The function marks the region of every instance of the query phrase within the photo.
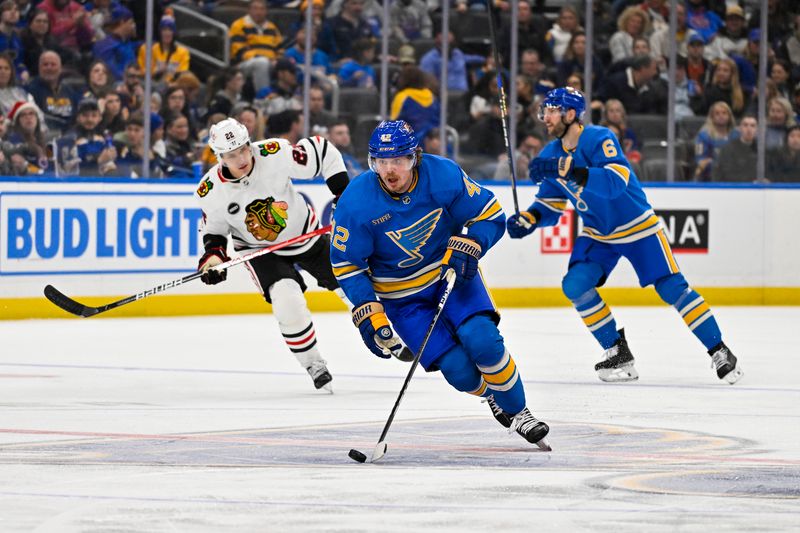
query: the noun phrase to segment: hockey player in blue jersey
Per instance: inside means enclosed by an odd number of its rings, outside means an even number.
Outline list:
[[[519,239],[534,232],[536,228],[555,225],[569,200],[584,223],[583,231],[576,241],[562,285],[563,292],[573,304],[587,327],[605,351],[604,359],[594,367],[602,381],[630,381],[639,378],[622,328],[618,331],[612,313],[595,288],[603,285],[621,257],[627,258],[633,266],[642,287],[653,284],[660,297],[678,311],[686,324],[707,349],[718,377],[732,384],[741,378],[742,372],[736,358],[722,340],[722,335],[710,308],[701,295],[688,285],[672,253],[660,220],[654,213],[614,134],[608,128],[582,125],[585,102],[583,94],[569,87],[550,90],[541,106],[539,117],[545,124],[549,134],[555,137],[529,165],[531,179],[540,186],[534,202],[528,209],[507,219],[509,237]]]
[[[454,388],[486,399],[495,418],[505,427],[544,449],[549,449],[544,439],[550,428],[527,409],[522,379],[497,327],[499,317],[478,269],[478,260],[504,235],[504,212],[493,194],[472,181],[454,161],[421,152],[412,129],[405,121],[384,121],[374,131],[369,142],[369,170],[354,179],[342,195],[335,210],[330,256],[335,276],[353,306],[353,319],[367,347],[377,356],[387,358],[401,347],[391,329],[392,324],[408,347],[416,353],[433,318],[442,288],[440,280],[445,269],[453,268],[457,276],[453,290],[419,362],[428,371],[439,370]]]

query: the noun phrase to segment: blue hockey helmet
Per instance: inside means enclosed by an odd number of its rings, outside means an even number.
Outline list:
[[[581,92],[571,87],[567,86],[562,88],[557,88],[548,92],[539,109],[538,116],[541,121],[544,117],[544,110],[547,108],[560,108],[563,115],[569,109],[575,110],[577,120],[582,121],[586,107],[585,98]]]
[[[376,127],[371,136],[369,142],[368,153],[371,158],[393,158],[415,153],[418,147],[418,143],[413,128],[406,122],[402,120],[397,120],[393,121],[383,121]]]

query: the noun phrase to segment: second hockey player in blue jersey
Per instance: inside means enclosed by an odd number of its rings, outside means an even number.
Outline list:
[[[352,181],[337,203],[331,246],[331,260],[335,276],[353,306],[353,319],[367,347],[377,356],[387,358],[402,347],[392,331],[392,325],[411,350],[416,353],[433,318],[442,288],[441,273],[451,267],[457,273],[456,283],[419,361],[427,371],[439,370],[455,389],[486,398],[497,421],[546,450],[547,424],[536,419],[527,408],[522,380],[497,328],[498,315],[478,269],[478,260],[503,236],[505,216],[493,193],[473,182],[454,161],[421,152],[411,127],[403,121],[386,121],[377,126],[369,141],[369,170]]]
[[[594,367],[603,381],[629,381],[639,378],[623,330],[617,330],[613,314],[595,288],[603,285],[621,257],[627,258],[635,269],[641,287],[653,284],[660,297],[678,311],[686,324],[707,349],[718,377],[732,384],[743,375],[737,360],[722,340],[722,335],[710,308],[701,295],[688,285],[673,255],[662,225],[652,209],[614,134],[608,128],[582,125],[585,102],[583,94],[569,87],[550,90],[541,106],[539,117],[545,124],[549,134],[555,137],[530,164],[530,178],[541,186],[533,203],[526,211],[510,216],[506,224],[511,238],[521,238],[534,232],[536,228],[555,225],[569,200],[584,223],[583,231],[576,241],[562,285],[563,292],[572,302],[585,324],[605,351],[604,359]]]

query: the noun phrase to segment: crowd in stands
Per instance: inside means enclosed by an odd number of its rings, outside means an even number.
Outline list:
[[[254,140],[279,135],[294,142],[302,135],[304,71],[310,75],[309,112],[311,134],[325,135],[344,152],[351,176],[365,169],[365,136],[375,124],[381,82],[381,33],[389,34],[389,115],[410,122],[426,150],[451,154],[457,144],[460,162],[478,179],[509,180],[494,61],[489,44],[485,0],[452,0],[450,28],[441,28],[441,0],[391,0],[390,28],[381,28],[383,6],[379,0],[157,0],[151,68],[153,92],[145,95],[144,0],[4,0],[0,2],[0,175],[141,176],[144,154],[150,155],[150,176],[195,179],[198,171],[217,162],[205,143],[209,126],[231,115],[246,125]],[[748,0],[680,0],[677,11],[675,116],[678,121],[675,180],[752,182],[756,175],[758,131],[766,129],[767,182],[800,182],[800,3],[790,0],[768,0],[768,36],[761,36],[759,2]],[[594,0],[591,121],[612,128],[641,179],[665,180],[670,37],[668,0]],[[497,31],[504,87],[514,79],[517,143],[514,152],[518,175],[527,175],[526,166],[548,140],[537,115],[539,103],[550,88],[569,85],[583,91],[586,39],[583,2],[518,0],[518,72],[510,73],[511,0],[491,0],[497,8]],[[224,6],[240,9],[228,28],[230,66],[199,75],[190,51],[182,45],[175,4],[212,17]],[[446,61],[448,146],[440,147],[441,72]],[[758,92],[759,44],[768,38],[767,94]],[[310,8],[313,22],[311,68],[303,71],[306,49],[306,10]],[[144,101],[150,98],[150,146],[144,146]],[[766,124],[757,123],[759,99],[766,102]],[[446,59],[441,52],[445,38],[449,48]]]

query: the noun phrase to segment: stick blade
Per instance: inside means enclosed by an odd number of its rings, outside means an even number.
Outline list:
[[[64,310],[77,316],[85,317],[89,317],[100,312],[97,308],[88,307],[68,297],[51,285],[47,285],[44,290],[45,297],[55,305]]]
[[[380,441],[376,446],[371,459],[371,463],[374,463],[380,460],[385,454],[387,450],[387,445],[384,441]]]

